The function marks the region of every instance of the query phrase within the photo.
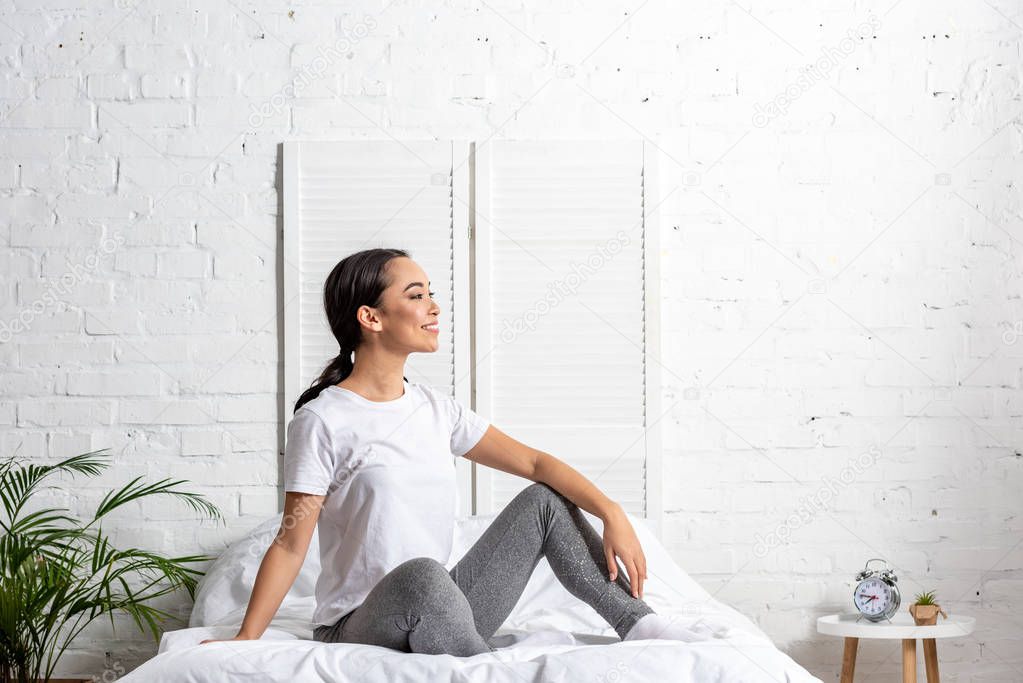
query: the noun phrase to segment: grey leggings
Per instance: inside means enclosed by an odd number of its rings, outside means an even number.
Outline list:
[[[408,652],[469,656],[495,650],[487,643],[513,609],[541,557],[546,556],[556,578],[573,595],[589,605],[623,638],[639,618],[654,612],[643,600],[632,597],[624,572],[620,568],[615,582],[609,581],[601,537],[573,502],[545,484],[535,483],[524,489],[500,512],[479,539],[450,572],[438,561],[425,557],[413,558],[395,567],[376,584],[357,608],[340,618],[335,624],[315,627],[314,641],[371,644]]]

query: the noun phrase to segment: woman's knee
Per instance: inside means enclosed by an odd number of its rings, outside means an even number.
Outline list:
[[[548,485],[542,482],[535,482],[519,492],[516,498],[521,498],[533,504],[538,505],[553,504],[564,507],[570,507],[575,505],[563,495]]]
[[[427,577],[436,576],[447,573],[447,570],[442,563],[433,558],[423,556],[409,559],[396,566],[394,570],[403,573],[415,576]]]
[[[457,588],[449,572],[441,562],[429,557],[417,557],[405,561],[392,570],[396,577],[412,591],[418,593],[425,591],[432,593],[451,587]]]
[[[410,613],[420,616],[431,615],[449,615],[451,618],[473,620],[471,607],[466,597],[443,564],[431,558],[419,557],[404,562],[393,570],[395,576],[389,590]]]

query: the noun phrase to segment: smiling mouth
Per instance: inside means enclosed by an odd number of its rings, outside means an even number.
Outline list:
[[[422,329],[429,331],[435,332],[439,331],[439,327],[438,323],[433,323],[426,325],[422,326]]]

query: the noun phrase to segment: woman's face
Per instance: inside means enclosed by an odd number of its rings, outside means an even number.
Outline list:
[[[440,309],[434,300],[425,271],[412,258],[396,257],[388,262],[387,270],[390,283],[382,296],[381,308],[377,309],[382,326],[389,342],[405,351],[434,352],[439,348],[438,320]]]

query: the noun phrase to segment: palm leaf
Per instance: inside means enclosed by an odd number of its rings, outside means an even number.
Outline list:
[[[172,487],[186,482],[182,480],[176,480],[164,479],[158,482],[146,485],[137,483],[143,477],[138,477],[120,489],[107,494],[100,503],[94,515],[94,520],[97,520],[111,511],[125,504],[153,495],[170,494],[183,500],[196,511],[210,516],[223,522],[223,518],[217,507],[201,495],[189,492],[176,490]]]
[[[18,515],[32,494],[43,480],[52,474],[59,472],[69,472],[73,475],[77,473],[92,475],[98,474],[108,464],[94,456],[106,449],[99,450],[71,457],[51,465],[32,464],[16,467],[13,458],[7,460],[4,467],[0,469],[0,498],[8,523],[3,525],[6,531],[15,524]]]

